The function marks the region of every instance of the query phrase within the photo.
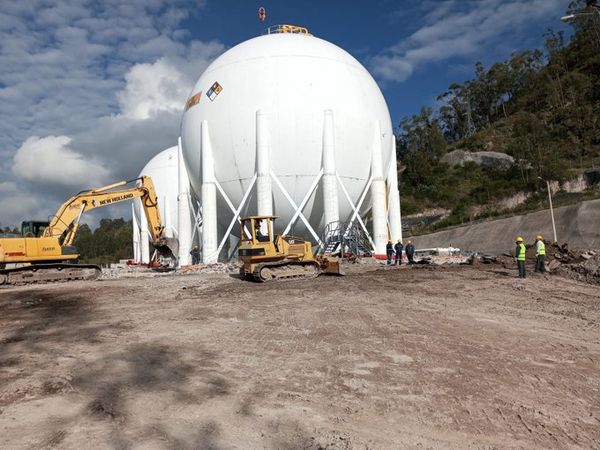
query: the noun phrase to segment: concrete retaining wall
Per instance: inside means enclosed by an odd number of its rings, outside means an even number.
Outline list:
[[[549,209],[523,215],[464,226],[411,238],[418,248],[444,247],[453,246],[465,250],[496,253],[500,253],[513,250],[516,236],[523,236],[526,243],[534,243],[535,235],[539,233],[543,235],[545,240],[552,241],[553,235]],[[582,248],[600,248],[600,199],[554,209],[558,240],[561,244],[567,241],[571,249]]]

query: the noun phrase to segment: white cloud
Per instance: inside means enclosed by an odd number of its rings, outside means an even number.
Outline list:
[[[0,174],[4,188],[18,186],[18,198],[28,198],[33,200],[20,202],[4,200],[0,207],[0,222],[16,224],[35,213],[44,217],[76,191],[121,179],[133,178],[151,157],[176,142],[182,109],[194,82],[207,65],[225,49],[221,42],[190,40],[190,33],[182,29],[182,21],[201,11],[204,0],[105,0],[101,3],[90,0],[31,0],[26,2],[5,2],[0,16]]]
[[[135,119],[147,119],[159,112],[165,111],[169,112],[182,111],[183,100],[189,91],[189,85],[185,81],[182,73],[165,59],[161,58],[152,64],[139,64],[131,68],[125,77],[127,83],[125,89],[119,93],[118,97],[122,112],[125,116]]]
[[[192,41],[182,56],[165,56],[152,63],[135,64],[125,75],[126,87],[117,95],[122,115],[129,118],[140,120],[148,119],[161,112],[167,112],[181,114],[186,100],[195,81],[211,61],[224,50],[224,46],[217,42],[206,42]]]
[[[16,151],[12,168],[13,172],[16,176],[35,184],[69,186],[80,186],[85,185],[93,187],[103,182],[109,174],[109,170],[96,161],[86,158],[69,147],[72,139],[66,136],[49,136],[42,138],[32,136],[26,140],[20,148]]]
[[[0,111],[0,149],[17,148],[29,135],[70,135],[88,129],[93,121],[100,117],[120,113],[117,92],[125,88],[127,83],[125,76],[136,64],[152,64],[164,57],[175,59],[196,57],[190,51],[195,45],[180,28],[182,20],[199,11],[203,2],[192,0],[105,0],[101,3],[90,0],[30,0],[26,2],[4,2],[0,19]]]
[[[480,0],[472,2],[457,2],[453,0],[436,2],[423,2],[423,8],[426,12],[424,18],[425,25],[413,33],[405,40],[389,48],[372,58],[369,64],[375,75],[384,80],[400,82],[406,80],[420,67],[433,62],[445,61],[457,57],[480,55],[488,48],[499,43],[516,30],[524,27],[536,20],[558,14],[564,6],[563,0]]]

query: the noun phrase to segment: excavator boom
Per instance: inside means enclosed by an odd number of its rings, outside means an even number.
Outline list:
[[[139,198],[146,216],[153,244],[162,258],[175,263],[178,250],[178,240],[165,236],[165,228],[161,221],[156,192],[151,177],[143,176],[134,180],[122,181],[98,188],[80,192],[62,204],[39,236],[31,233],[22,237],[0,239],[0,284],[11,282],[11,277],[20,282],[47,281],[51,277],[50,272],[64,271],[57,279],[70,278],[64,274],[68,271],[74,275],[69,279],[77,278],[76,274],[83,266],[75,264],[79,257],[73,244],[83,214],[93,209]],[[91,273],[88,269],[85,273],[86,280]],[[119,189],[134,182],[134,186]],[[5,268],[7,264],[16,266],[9,269]],[[38,222],[28,222],[40,226]],[[99,272],[98,267],[96,271],[96,277]],[[86,265],[86,269],[93,268]]]

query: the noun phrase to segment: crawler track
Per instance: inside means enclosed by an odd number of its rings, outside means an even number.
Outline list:
[[[21,285],[39,283],[60,282],[76,280],[92,280],[97,279],[101,272],[100,267],[95,265],[69,264],[67,263],[58,263],[54,264],[39,264],[9,269],[0,269],[0,285]]]
[[[317,277],[320,273],[320,268],[316,262],[293,262],[286,261],[282,262],[268,263],[261,264],[256,267],[251,275],[252,279],[258,282],[265,282],[286,280],[295,279],[308,279]]]

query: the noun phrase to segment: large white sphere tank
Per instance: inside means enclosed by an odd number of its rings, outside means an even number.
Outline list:
[[[178,146],[173,146],[159,153],[148,162],[141,171],[139,176],[150,176],[153,182],[158,198],[159,209],[161,216],[161,220],[165,226],[171,228],[166,231],[176,237],[178,221],[177,208],[178,186]],[[137,223],[139,224],[143,213],[140,200],[136,199],[134,203],[134,212]]]
[[[183,116],[181,132],[183,151],[191,184],[196,192],[201,192],[201,122],[207,121],[213,153],[216,178],[235,206],[239,204],[256,170],[256,111],[261,110],[266,114],[270,139],[270,167],[297,205],[302,201],[322,167],[324,111],[333,110],[335,129],[335,156],[337,171],[352,201],[356,204],[370,176],[375,123],[379,125],[384,170],[389,166],[392,155],[392,126],[388,109],[381,91],[368,71],[350,54],[331,43],[313,36],[283,33],[266,35],[248,40],[225,52],[206,69],[194,86]],[[277,230],[281,231],[296,212],[274,181],[273,186],[273,211],[279,218]],[[323,198],[318,188],[304,208],[303,213],[316,230],[323,230]],[[219,229],[226,227],[233,214],[219,196]],[[340,221],[350,218],[353,211],[341,190],[339,194]],[[207,97],[207,92],[216,81],[223,88],[217,96]],[[241,214],[256,214],[256,200],[251,198],[249,205]],[[299,219],[293,232],[301,233],[305,231]]]

